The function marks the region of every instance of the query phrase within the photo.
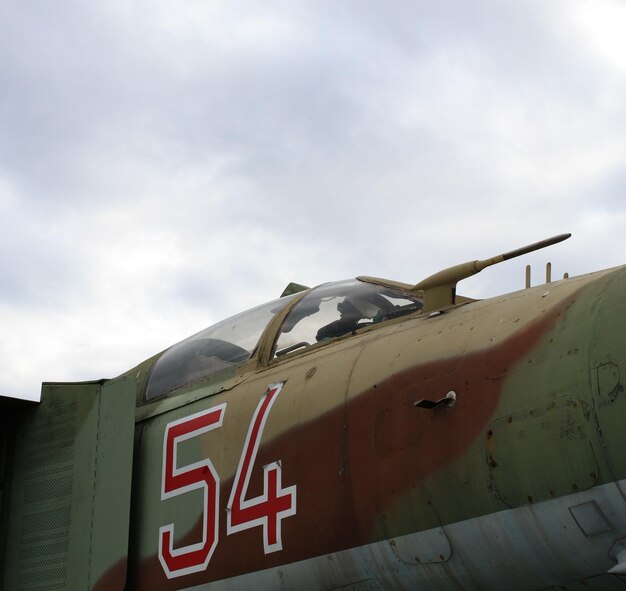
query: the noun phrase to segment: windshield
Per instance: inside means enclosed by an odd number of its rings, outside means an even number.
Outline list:
[[[290,312],[282,325],[274,350],[274,356],[279,357],[318,342],[338,337],[353,332],[358,329],[411,313],[421,309],[423,304],[421,298],[403,291],[356,280],[351,280],[326,284],[311,290]]]
[[[285,307],[297,293],[262,305],[222,321],[184,340],[165,351],[156,362],[152,370],[144,397],[148,401],[198,380],[209,377],[227,368],[243,363],[251,357],[262,333],[275,314]]]

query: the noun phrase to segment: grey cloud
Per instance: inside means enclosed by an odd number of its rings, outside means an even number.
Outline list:
[[[623,215],[624,162],[615,156],[625,137],[624,81],[589,52],[567,18],[568,4],[538,2],[396,2],[200,3],[122,2],[103,3],[6,2],[0,22],[0,176],[2,301],[21,310],[62,308],[76,320],[97,324],[107,313],[115,317],[101,329],[115,332],[116,359],[123,357],[121,342],[139,340],[146,327],[165,340],[176,332],[163,317],[176,314],[213,319],[275,296],[288,280],[311,283],[362,273],[415,281],[443,267],[575,228],[590,242],[598,231],[586,219],[600,211]],[[480,285],[519,287],[517,273],[494,271]],[[580,254],[581,267],[603,264],[598,250]]]
[[[34,207],[23,208],[9,197],[0,196],[3,214],[0,218],[0,269],[2,273],[0,284],[0,300],[5,304],[25,309],[34,306],[40,307],[61,304],[69,287],[77,282],[77,261],[69,244],[58,225],[43,212]],[[0,193],[9,189],[0,186]]]
[[[429,79],[412,88],[393,78],[405,76],[407,61],[418,65],[448,47],[479,47],[489,60],[501,58],[508,43],[514,56],[536,51],[541,26],[519,7],[504,9],[489,1],[470,10],[455,3],[435,8],[412,3],[400,3],[381,12],[376,4],[341,9],[303,4],[288,15],[305,31],[307,23],[314,34],[287,44],[283,53],[221,53],[211,44],[186,44],[174,36],[171,55],[181,49],[194,55],[189,72],[157,54],[151,55],[158,29],[139,25],[136,39],[129,38],[128,25],[77,4],[71,18],[45,14],[46,27],[34,25],[29,40],[32,58],[22,57],[17,80],[7,88],[6,143],[2,159],[9,170],[36,185],[31,197],[84,200],[115,197],[115,191],[96,190],[91,174],[97,177],[89,158],[98,158],[100,151],[149,158],[160,167],[180,168],[189,163],[235,155],[235,176],[244,173],[259,182],[278,183],[286,175],[318,174],[322,179],[330,172],[352,173],[353,168],[384,168],[389,160],[409,160],[412,152],[417,165],[432,171],[435,154],[442,160],[455,159],[456,141],[438,142],[435,119],[431,127],[410,129],[411,139],[385,111],[385,86],[391,81],[401,103],[421,102],[431,111],[438,97],[429,97]],[[373,92],[381,94],[383,112],[375,112],[362,98]],[[497,76],[511,71],[508,63],[494,72],[475,71],[475,76]],[[114,160],[101,163],[109,177],[117,176]],[[63,193],[59,193],[54,179],[62,179]],[[553,63],[542,53],[540,63]],[[154,143],[168,147],[154,152]],[[32,14],[21,17],[32,25]]]

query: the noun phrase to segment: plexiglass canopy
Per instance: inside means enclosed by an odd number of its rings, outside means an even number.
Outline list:
[[[415,312],[423,308],[421,299],[410,293],[376,284],[354,279],[325,284],[311,290],[293,307],[280,327],[273,350],[273,358],[280,358],[319,342],[330,341],[363,328]],[[257,307],[220,322],[173,346],[162,354],[153,367],[146,390],[145,399],[149,401],[243,363],[253,356],[261,336],[273,317],[302,294],[294,294]]]

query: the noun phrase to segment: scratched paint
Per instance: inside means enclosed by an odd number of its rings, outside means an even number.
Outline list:
[[[384,548],[397,538],[443,527],[450,538],[449,527],[494,514],[507,515],[507,505],[493,485],[486,447],[491,425],[523,411],[545,396],[557,398],[561,395],[549,367],[573,368],[562,386],[583,403],[588,396],[589,370],[584,353],[587,339],[580,322],[597,303],[597,292],[606,286],[605,274],[552,286],[550,295],[538,294],[543,311],[529,310],[525,292],[461,308],[427,325],[424,318],[401,323],[337,344],[346,356],[325,373],[325,362],[338,350],[331,347],[275,365],[239,385],[236,389],[201,400],[178,412],[178,416],[227,400],[237,407],[237,416],[250,416],[260,394],[270,382],[287,381],[258,455],[259,466],[281,460],[283,482],[298,483],[298,515],[283,522],[283,551],[265,555],[260,527],[226,536],[224,520],[220,527],[220,541],[207,571],[185,577],[183,582],[167,582],[151,549],[154,526],[148,523],[136,528],[130,570],[132,589],[175,589],[219,579],[241,580],[247,571],[296,572],[285,564],[367,548]],[[219,448],[219,440],[206,438],[202,448],[223,474],[221,499],[228,499],[235,467],[236,450]],[[427,394],[444,393],[452,389],[459,394],[456,407],[426,413],[411,407],[413,402]],[[445,357],[427,336],[440,335],[440,344],[457,332],[472,336],[458,340]],[[198,514],[177,544],[182,546],[200,538]],[[262,494],[262,470],[258,470],[249,479],[250,496]],[[396,348],[385,346],[383,331],[404,333]],[[150,428],[162,439],[158,419],[147,422],[142,445],[148,445]],[[229,438],[239,450],[248,424],[242,420],[237,435]],[[534,507],[549,502],[549,488],[528,502]],[[570,350],[562,349],[577,329],[582,343]],[[385,378],[367,368],[376,363],[389,368]],[[601,444],[592,431],[588,439],[595,455]],[[146,474],[138,486],[149,489],[156,477]],[[607,463],[599,460],[596,479],[600,482]],[[467,571],[452,569],[450,576],[468,577]],[[141,490],[148,504],[152,493]],[[478,541],[466,536],[464,543],[474,544]],[[444,551],[441,565],[449,564]],[[587,407],[582,415],[593,419]],[[508,316],[497,316],[505,308]],[[390,563],[399,558],[395,551]],[[104,578],[99,589],[107,588]]]

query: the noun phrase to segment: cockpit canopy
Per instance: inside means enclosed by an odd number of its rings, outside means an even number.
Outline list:
[[[327,342],[366,327],[415,312],[422,308],[422,301],[412,293],[354,279],[324,284],[307,292],[303,295],[299,293],[279,299],[257,307],[220,322],[173,346],[164,352],[154,364],[147,386],[145,400],[149,401],[200,380],[205,379],[245,362],[254,355],[260,338],[275,315],[293,304],[274,339],[272,358],[278,359],[319,342]]]
[[[422,307],[422,301],[415,296],[379,285],[356,280],[346,280],[322,285],[308,292],[292,309],[281,326],[274,348],[274,355],[278,357],[318,342],[330,340],[355,331],[361,328],[414,312]]]
[[[229,367],[236,366],[250,359],[264,330],[274,316],[294,299],[297,294],[270,302],[246,311],[222,321],[182,341],[166,350],[155,363],[148,382],[145,399],[151,400],[176,389],[201,379],[207,378]]]

